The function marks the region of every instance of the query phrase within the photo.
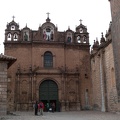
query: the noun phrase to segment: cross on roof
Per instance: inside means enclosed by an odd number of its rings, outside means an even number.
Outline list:
[[[49,13],[50,15],[49,11],[48,13],[46,13],[48,16],[47,16],[49,19]]]
[[[15,16],[12,16],[14,22],[14,20]]]
[[[80,18],[79,22],[80,20],[80,24],[82,24],[82,20]]]

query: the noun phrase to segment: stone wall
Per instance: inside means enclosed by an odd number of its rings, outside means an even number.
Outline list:
[[[115,71],[114,62],[113,49],[112,42],[107,41],[101,48],[99,45],[99,49],[96,52],[91,58],[91,70],[92,74],[93,96],[93,109],[98,110],[104,111],[102,112],[109,111],[114,112],[119,111],[119,105],[117,92],[116,81]]]
[[[116,82],[117,90],[119,98],[120,98],[120,43],[119,45],[120,37],[120,33],[119,35],[120,31],[120,0],[109,0],[111,5],[112,22],[112,39],[114,57],[115,65]],[[120,100],[118,100],[119,101],[120,103]]]
[[[93,56],[95,57],[92,57],[91,62],[91,70],[92,76],[91,74],[92,79],[92,83],[93,93],[93,109],[96,110],[101,110],[102,108],[101,104],[102,106],[102,98],[101,87],[101,83],[100,78],[101,80],[100,71],[100,58],[101,60],[100,53],[102,51],[100,51]]]
[[[117,111],[118,98],[117,93],[115,77],[115,69],[114,64],[113,60],[114,62],[113,49],[112,44],[109,44],[105,49],[104,59],[104,63],[105,67],[104,65],[105,72],[104,70],[105,74],[105,80],[106,86],[105,84],[106,89],[105,87],[106,91],[106,107],[107,111]]]
[[[7,70],[16,60],[16,58],[13,58],[13,57],[1,54],[0,55],[0,115],[5,115],[7,112],[7,100],[8,102],[7,95],[8,90],[7,87],[7,81],[8,83],[7,78]]]
[[[36,99],[39,100],[39,87],[42,81],[43,80],[47,80],[48,78],[57,82],[55,83],[59,83],[60,87],[59,91],[59,100],[63,102],[63,100],[66,101],[66,106],[68,101],[71,102],[70,109],[71,110],[78,110],[78,108],[74,107],[75,108],[71,107],[71,106],[75,105],[72,103],[82,102],[80,103],[82,104],[77,106],[82,109],[86,109],[90,108],[92,102],[91,91],[90,69],[90,62],[88,58],[90,58],[89,49],[83,48],[86,50],[80,49],[80,50],[73,46],[69,46],[72,48],[67,48],[64,50],[63,46],[59,44],[60,45],[51,45],[44,44],[38,46],[36,45],[32,48],[29,47],[29,45],[21,45],[13,46],[16,44],[11,44],[12,48],[13,49],[6,49],[6,54],[13,56],[15,56],[17,59],[16,63],[9,68],[11,69],[8,69],[8,74],[11,78],[11,80],[8,84],[8,90],[12,92],[8,92],[8,107],[9,111],[13,111],[14,109],[19,110],[31,110],[31,103],[35,101]],[[51,69],[45,69],[44,66],[43,62],[44,58],[44,54],[47,50],[51,51],[53,54],[53,68]],[[30,70],[33,70],[37,68],[38,66],[38,70],[36,70],[36,78],[33,73],[32,75]],[[67,72],[62,74],[61,71],[63,71],[64,73],[65,63],[67,67]],[[19,73],[16,78],[16,76],[17,71]],[[35,83],[30,82],[35,80]],[[63,86],[66,88],[62,89],[62,87]]]
[[[7,111],[7,105],[6,107],[7,99],[7,63],[2,61],[2,63],[0,60],[0,115],[5,115]]]

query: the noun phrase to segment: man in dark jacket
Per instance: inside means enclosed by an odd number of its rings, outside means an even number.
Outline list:
[[[35,115],[39,114],[38,113],[38,102],[36,101],[34,106],[35,110]]]

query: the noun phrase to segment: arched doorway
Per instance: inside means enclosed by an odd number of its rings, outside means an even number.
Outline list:
[[[59,107],[60,108],[58,101],[59,103],[58,98],[58,87],[56,83],[54,81],[50,80],[46,80],[42,82],[39,87],[39,100],[40,100],[44,103],[45,107],[45,112],[47,109],[46,110],[46,105],[48,102],[50,107],[52,106],[50,105],[54,102],[56,107],[55,110],[55,111],[59,111]]]

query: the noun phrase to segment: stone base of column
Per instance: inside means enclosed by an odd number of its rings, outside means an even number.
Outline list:
[[[81,109],[80,102],[77,102],[76,105],[77,111],[80,111]]]
[[[20,104],[18,102],[16,109],[18,112],[20,109]]]
[[[2,115],[6,115],[7,113],[7,111],[6,104],[4,104],[0,103],[0,117]]]
[[[69,101],[66,101],[66,111],[69,111]]]
[[[34,108],[33,105],[33,102],[29,102],[29,106],[28,107],[31,112]]]
[[[61,104],[61,111],[66,111],[65,108],[65,101],[62,101]]]

